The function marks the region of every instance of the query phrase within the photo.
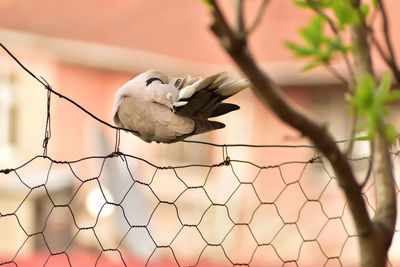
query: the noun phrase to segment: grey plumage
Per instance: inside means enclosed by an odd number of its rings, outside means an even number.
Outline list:
[[[113,112],[113,118],[116,125],[120,127],[137,131],[140,138],[147,142],[153,141],[167,143],[179,141],[189,136],[203,133],[225,127],[223,123],[209,120],[209,118],[219,116],[238,109],[238,105],[221,102],[249,86],[247,80],[230,81],[231,77],[226,73],[220,73],[204,78],[187,76],[182,78],[174,78],[157,71],[151,70],[137,76],[119,89],[116,95]]]

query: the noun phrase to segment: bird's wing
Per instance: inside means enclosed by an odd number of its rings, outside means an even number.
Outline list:
[[[234,110],[239,109],[239,106],[227,103],[221,103],[222,101],[231,96],[248,87],[249,85],[247,80],[230,81],[231,77],[227,73],[223,72],[208,77],[204,79],[199,79],[192,83],[182,88],[179,92],[178,101],[173,104],[176,113],[185,116],[197,117],[199,118],[206,119],[224,114]]]
[[[169,108],[159,103],[138,101],[131,97],[122,97],[116,116],[114,120],[116,124],[120,123],[123,128],[131,129],[139,132],[139,137],[148,142],[154,141],[163,142],[172,142],[181,136],[186,136],[195,131],[195,122],[191,119],[174,114]]]

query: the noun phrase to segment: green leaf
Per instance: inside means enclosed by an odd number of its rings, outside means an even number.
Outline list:
[[[331,7],[332,3],[332,0],[317,0],[318,3],[321,7],[326,8]]]
[[[327,45],[328,43],[329,48],[332,52],[336,52],[346,53],[353,50],[353,47],[344,45],[340,36],[336,36],[336,38],[331,38],[333,39],[328,38],[326,39]]]
[[[344,96],[346,101],[350,103],[353,103],[354,99],[353,101],[353,95],[349,94],[351,93],[346,92]]]
[[[332,59],[332,51],[329,50],[325,48],[326,49],[320,49],[317,54],[316,59],[319,62],[329,64]]]
[[[372,137],[368,135],[364,136],[361,136],[354,138],[356,141],[367,141],[372,139]]]
[[[368,122],[367,127],[367,137],[368,135],[371,139],[373,137],[376,131],[377,127],[377,122],[376,117],[373,113],[369,112],[367,118]]]
[[[297,0],[293,0],[293,3],[297,6],[301,7],[302,8],[311,8],[311,5],[308,3],[303,1]]]
[[[306,64],[306,65],[302,67],[301,71],[304,72],[309,71],[320,65],[320,63],[318,62],[312,62],[308,64]]]
[[[359,78],[353,96],[346,94],[345,98],[356,111],[357,116],[359,116],[364,119],[361,130],[362,129],[367,131],[367,137],[372,138],[378,129],[383,133],[389,142],[393,142],[397,136],[397,132],[393,126],[384,123],[384,118],[389,115],[389,110],[386,104],[395,100],[400,99],[400,91],[391,91],[391,76],[387,73],[385,73],[382,78],[378,87],[377,85],[375,77],[371,75],[366,75]]]
[[[384,133],[386,138],[390,143],[394,143],[396,140],[398,133],[394,126],[390,125],[391,124],[386,124],[384,128]]]
[[[204,4],[208,6],[212,6],[212,4],[211,0],[201,0],[203,3]]]
[[[321,16],[317,15],[317,16],[313,18],[307,26],[300,29],[299,33],[302,38],[310,45],[315,48],[319,47],[322,41],[323,37],[323,25],[324,21],[321,17]]]
[[[365,111],[370,109],[373,103],[374,93],[376,86],[376,82],[373,76],[369,75],[366,75],[362,77],[361,76],[360,80],[355,89],[355,93],[353,99],[354,99],[354,103],[358,114],[361,115],[360,113],[364,113]]]
[[[382,78],[378,89],[381,94],[384,95],[388,94],[390,90],[391,86],[391,78],[390,74],[386,72],[383,76]]]
[[[294,0],[293,1],[293,3],[298,6],[302,8],[313,8],[317,5],[323,8],[326,8],[330,6],[332,0],[314,0],[314,3],[309,3],[308,1]]]
[[[400,91],[396,90],[395,91],[391,91],[391,77],[389,73],[385,73],[382,78],[379,86],[377,95],[378,95],[382,104],[386,104],[400,99]]]
[[[285,43],[286,47],[287,47],[293,51],[295,56],[298,57],[305,57],[314,55],[316,52],[316,50],[309,47],[302,46],[295,43],[294,42],[286,41]]]
[[[383,101],[385,103],[389,103],[393,102],[397,100],[400,100],[400,91],[398,90],[394,91],[392,91],[388,93],[388,94],[384,96]]]
[[[360,22],[360,19],[356,9],[352,6],[351,1],[347,0],[332,0],[332,7],[335,15],[339,23],[341,28],[346,24],[356,24]]]
[[[362,15],[364,19],[368,17],[370,10],[370,8],[368,4],[363,3],[363,4],[360,5],[360,10]]]

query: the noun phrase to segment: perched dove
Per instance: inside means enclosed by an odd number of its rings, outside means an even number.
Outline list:
[[[121,87],[116,94],[113,110],[113,120],[118,127],[133,130],[137,136],[147,142],[153,141],[167,143],[171,143],[182,140],[192,135],[203,133],[225,127],[223,123],[208,120],[209,118],[219,116],[238,109],[238,105],[220,102],[246,88],[249,84],[247,80],[230,81],[231,77],[226,73],[219,73],[204,79],[196,77],[187,76],[183,78],[173,78],[153,69],[139,75]]]

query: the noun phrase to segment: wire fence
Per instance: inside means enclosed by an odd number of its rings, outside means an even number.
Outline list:
[[[221,146],[221,160],[212,164],[192,164],[176,166],[159,166],[143,158],[121,152],[119,146],[119,131],[123,130],[101,120],[72,100],[54,90],[43,77],[39,78],[21,63],[2,43],[2,48],[26,71],[47,89],[47,118],[42,153],[19,166],[0,170],[0,181],[8,181],[8,187],[0,189],[3,193],[2,199],[13,199],[12,203],[0,203],[0,244],[7,244],[7,253],[0,252],[0,265],[32,266],[33,260],[37,266],[171,266],[357,266],[359,262],[357,236],[346,201],[326,160],[310,145],[291,146],[234,144],[229,145],[185,140],[187,146]],[[73,161],[60,161],[47,155],[47,145],[51,137],[51,98],[53,94],[69,101],[96,120],[114,129],[116,133],[115,149],[107,155],[87,157]],[[363,196],[372,217],[375,210],[374,180],[372,176],[363,188]],[[367,171],[370,157],[349,158],[361,183]],[[394,251],[400,247],[400,227],[398,222],[388,261],[389,266],[400,265],[400,258]],[[299,158],[279,162],[269,155],[280,153],[291,155],[295,150]],[[235,149],[245,149],[257,156],[257,163],[243,158]],[[399,165],[399,145],[392,152],[396,175]],[[41,172],[32,176],[32,168],[40,166]],[[399,176],[395,175],[397,196],[399,196]],[[33,213],[35,224],[24,217]]]

